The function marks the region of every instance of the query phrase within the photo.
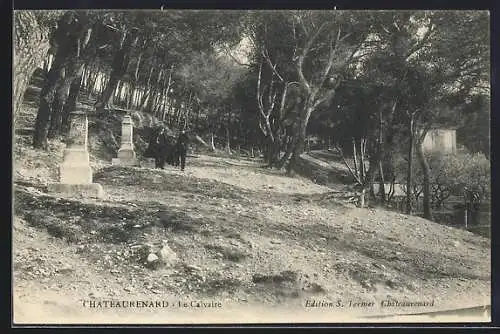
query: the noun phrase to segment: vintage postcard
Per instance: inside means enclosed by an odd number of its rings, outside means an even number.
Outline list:
[[[491,322],[490,49],[490,19],[488,11],[384,10],[163,10],[15,10],[13,14],[13,149],[12,294],[13,324],[214,324]]]

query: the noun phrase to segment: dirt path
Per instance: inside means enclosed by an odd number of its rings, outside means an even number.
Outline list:
[[[300,178],[289,178],[278,172],[264,169],[251,161],[200,156],[191,159],[185,173],[169,168],[163,171],[140,168],[104,168],[95,173],[94,179],[105,187],[106,198],[102,200],[65,199],[47,194],[27,177],[28,173],[20,167],[17,180],[26,182],[15,187],[15,215],[13,234],[15,316],[17,321],[52,322],[204,322],[241,322],[315,321],[346,321],[352,316],[392,313],[424,312],[490,304],[490,241],[465,231],[438,225],[422,219],[381,210],[355,208],[334,196],[344,188],[331,189]],[[168,300],[171,308],[136,309],[96,308],[83,307],[83,302],[106,300]],[[145,266],[144,254],[157,252],[166,241],[179,259],[171,265],[152,269]],[[380,307],[380,301],[433,301],[433,307]],[[221,308],[186,308],[171,305],[199,300],[221,302]],[[345,307],[304,307],[312,301],[335,304],[341,299]],[[372,303],[372,307],[351,306],[355,302]]]

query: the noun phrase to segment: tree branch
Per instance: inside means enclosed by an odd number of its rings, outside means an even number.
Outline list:
[[[362,183],[359,177],[352,169],[345,158],[345,157],[341,148],[337,145],[335,145],[335,147],[339,152],[344,163],[348,169],[350,173],[358,184],[362,184]]]
[[[305,77],[303,71],[303,64],[307,55],[309,52],[312,45],[321,32],[325,27],[327,23],[328,22],[323,22],[321,25],[315,32],[307,41],[305,45],[302,50],[301,54],[298,58],[297,67],[298,75],[301,82],[304,86],[309,94],[313,93],[312,92],[311,86],[307,79]]]
[[[427,41],[435,31],[434,26],[432,23],[428,29],[425,33],[421,40],[414,45],[409,51],[405,58],[405,60],[408,60],[413,54],[421,49],[425,46],[425,44]]]
[[[92,28],[88,28],[86,32],[84,38],[82,48],[85,48],[87,45],[89,43],[92,32],[93,31]]]
[[[334,39],[332,35],[332,40],[330,43],[330,50],[327,64],[319,81],[317,86],[318,91],[320,89],[327,77],[333,65],[334,56],[340,39],[341,31],[341,27],[339,26],[337,31],[337,35]]]
[[[266,116],[264,112],[264,108],[263,106],[261,88],[260,90],[261,84],[261,79],[262,67],[262,63],[261,61],[259,68],[259,73],[257,83],[257,101],[258,105],[261,115],[265,118]]]
[[[245,63],[240,62],[235,56],[230,53],[227,54],[238,64],[238,65],[247,67],[251,67],[251,64]]]
[[[267,62],[276,76],[281,80],[279,81],[286,82],[276,69],[277,65],[278,64],[273,64],[269,56],[267,49],[267,48],[264,44],[264,50],[261,50],[261,53],[264,58]]]

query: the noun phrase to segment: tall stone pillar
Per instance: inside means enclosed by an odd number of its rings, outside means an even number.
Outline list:
[[[66,147],[64,154],[63,161],[59,168],[59,183],[49,185],[49,192],[59,193],[69,195],[88,197],[94,197],[99,198],[104,196],[103,188],[100,184],[92,182],[92,170],[90,166],[90,161],[88,149],[88,121],[86,113],[77,111],[71,113],[70,131],[66,141]]]
[[[137,161],[133,145],[133,121],[129,115],[124,116],[122,121],[121,136],[121,145],[118,151],[117,158],[112,158],[112,165],[126,165],[131,166],[137,164]]]

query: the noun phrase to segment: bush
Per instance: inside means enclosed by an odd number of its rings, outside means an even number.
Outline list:
[[[481,198],[489,198],[490,194],[490,162],[483,153],[458,152],[445,154],[441,153],[430,153],[426,154],[430,169],[431,203],[434,207],[439,207],[451,196],[463,196],[465,187],[479,192]],[[420,197],[423,189],[423,174],[418,160],[415,156],[414,165],[414,183],[412,191],[415,197]],[[405,191],[405,184],[407,169],[407,162],[404,156],[398,156],[394,158],[395,171],[397,175],[397,179],[402,183],[402,187]]]
[[[490,162],[483,153],[479,153],[473,154],[465,152],[459,152],[452,154],[442,154],[434,153],[427,156],[430,168],[431,197],[433,205],[439,207],[449,196],[459,196],[463,195],[465,187],[477,191],[482,198],[490,196]],[[421,171],[418,169],[416,182],[422,183]]]

